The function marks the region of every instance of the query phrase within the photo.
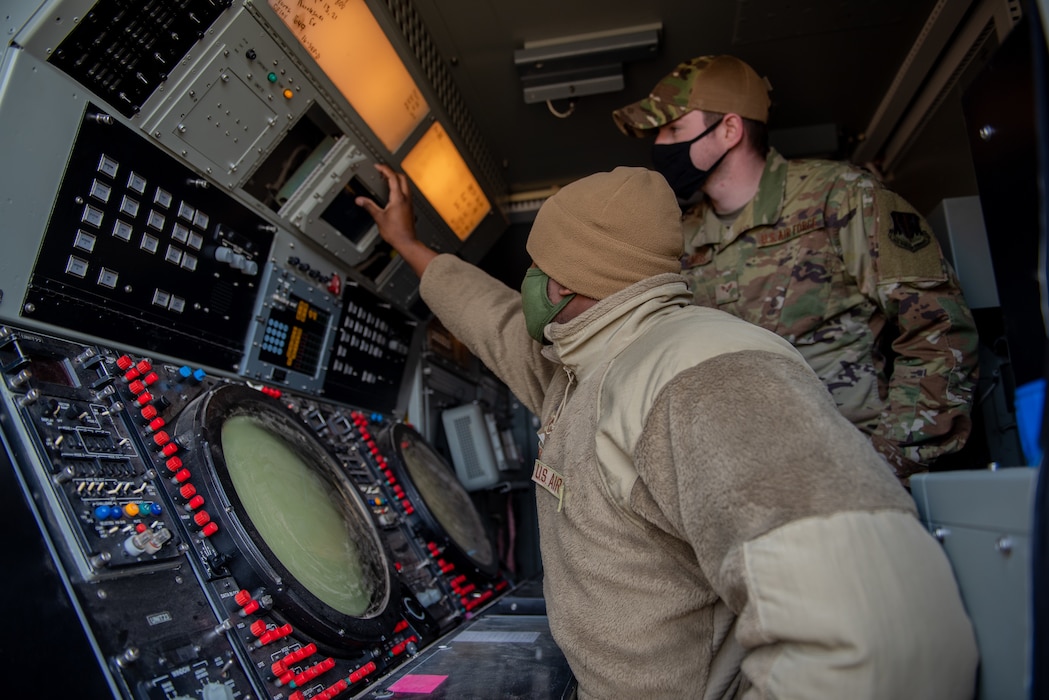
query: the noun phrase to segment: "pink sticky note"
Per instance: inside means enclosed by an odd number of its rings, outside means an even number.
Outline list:
[[[431,693],[448,677],[445,675],[437,675],[409,674],[398,680],[387,689],[399,693]]]

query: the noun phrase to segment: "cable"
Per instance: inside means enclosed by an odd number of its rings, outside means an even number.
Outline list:
[[[547,100],[546,104],[550,112],[555,116],[562,119],[567,118],[573,114],[575,107],[575,102],[573,101],[569,103],[568,110],[565,112],[558,112],[553,105],[551,100]]]

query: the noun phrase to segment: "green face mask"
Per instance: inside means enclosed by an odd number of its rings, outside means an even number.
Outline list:
[[[549,278],[540,268],[532,267],[527,270],[521,286],[522,303],[528,334],[538,342],[546,342],[542,331],[564,307],[574,298],[575,293],[564,298],[556,305],[550,301],[547,292]]]

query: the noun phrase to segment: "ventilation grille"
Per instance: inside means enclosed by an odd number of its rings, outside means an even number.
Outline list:
[[[454,428],[460,444],[462,460],[462,467],[468,477],[472,479],[484,477],[485,473],[478,459],[478,455],[471,428],[472,417],[468,415],[455,419]]]
[[[514,224],[534,222],[535,218],[545,199],[536,199],[524,201],[512,201],[507,204],[507,213],[510,223]]]
[[[499,472],[489,435],[486,429],[484,413],[478,404],[467,404],[442,411],[442,421],[456,474],[460,482],[469,491],[490,487],[498,481]]]
[[[479,175],[488,182],[490,188],[501,200],[508,189],[492,155],[480,134],[444,64],[429,34],[417,12],[408,0],[385,0],[388,8],[421,66],[451,122],[480,171]]]

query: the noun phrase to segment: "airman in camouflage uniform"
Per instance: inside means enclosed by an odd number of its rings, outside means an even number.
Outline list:
[[[685,209],[683,272],[690,280],[696,304],[721,309],[779,334],[795,345],[830,390],[841,412],[866,434],[904,482],[912,473],[924,470],[938,457],[961,449],[971,429],[970,414],[977,361],[977,336],[972,316],[954,275],[926,221],[907,202],[853,165],[823,160],[787,160],[769,148],[754,197],[730,216],[718,215],[709,196]],[[731,57],[704,57],[682,64],[644,99],[613,114],[623,132],[638,135],[668,125],[692,110],[737,115],[765,124],[768,104],[767,87],[746,64]],[[726,87],[744,84],[733,96]]]

